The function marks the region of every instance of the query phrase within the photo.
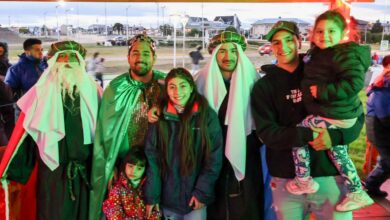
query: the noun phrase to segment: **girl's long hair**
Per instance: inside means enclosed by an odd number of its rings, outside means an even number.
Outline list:
[[[185,68],[175,68],[170,71],[165,79],[165,88],[163,92],[159,107],[161,114],[169,101],[169,97],[167,93],[167,89],[169,81],[174,78],[180,78],[187,81],[193,89],[189,99],[185,106],[183,113],[179,114],[180,126],[178,142],[171,144],[179,144],[179,151],[173,153],[178,153],[180,160],[180,173],[182,176],[186,176],[190,175],[196,166],[197,161],[202,160],[205,158],[209,157],[210,151],[210,140],[207,123],[207,115],[208,102],[203,96],[199,94],[191,74]],[[168,147],[171,141],[170,138],[171,129],[168,122],[164,117],[160,117],[158,125],[158,146],[160,157],[161,174],[164,176],[171,172],[170,167],[168,167],[168,160],[174,156],[172,155],[168,155]],[[194,126],[190,122],[193,114],[192,110],[195,103],[198,103],[198,116]],[[197,153],[195,151],[195,134],[200,135],[201,137],[201,152]]]

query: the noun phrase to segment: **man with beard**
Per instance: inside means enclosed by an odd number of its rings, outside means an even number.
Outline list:
[[[225,152],[223,167],[219,178],[216,184],[216,202],[208,207],[208,219],[214,220],[233,219],[237,219],[256,220],[264,218],[264,203],[262,171],[260,153],[260,149],[261,143],[253,130],[254,126],[250,108],[250,94],[252,86],[259,77],[254,66],[244,52],[246,48],[246,41],[243,35],[231,31],[225,31],[211,39],[208,50],[211,55],[211,59],[206,65],[195,77],[199,92],[207,98],[211,106],[218,114],[223,131]]]
[[[46,67],[47,67],[47,63],[43,59],[43,49],[41,40],[33,38],[28,38],[30,39],[25,40],[23,44],[24,53],[19,56],[20,58],[18,62],[10,67],[6,75],[5,82],[7,84],[16,92],[21,92],[21,95],[25,93],[36,83]]]
[[[28,201],[21,200],[21,210],[17,219],[39,219],[46,220],[58,219],[69,220],[88,219],[89,181],[92,151],[99,99],[99,86],[86,74],[84,58],[86,51],[81,45],[73,41],[65,41],[52,44],[48,54],[49,60],[49,67],[38,81],[17,103],[22,111],[0,166],[0,174],[3,186],[7,186],[5,179],[12,180],[23,184],[27,183],[25,191],[32,192],[36,191],[36,194],[28,196]],[[36,176],[36,184],[31,182],[35,174]]]
[[[112,80],[104,92],[101,105],[99,112],[94,149],[93,164],[91,182],[92,186],[89,219],[93,220],[100,219],[102,214],[102,205],[106,192],[115,173],[115,168],[128,151],[135,146],[143,146],[148,126],[148,120],[147,115],[148,111],[151,107],[156,105],[161,92],[161,83],[166,74],[151,69],[156,59],[154,40],[143,34],[134,36],[129,42],[128,61],[130,67],[129,71]]]

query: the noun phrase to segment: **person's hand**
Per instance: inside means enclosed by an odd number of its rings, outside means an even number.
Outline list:
[[[193,195],[189,203],[189,206],[193,208],[194,210],[203,208],[206,205],[202,203],[194,196]]]
[[[159,113],[159,108],[158,108],[154,106],[148,111],[148,119],[149,123],[154,123],[158,121],[159,119],[160,111]]]
[[[159,204],[148,205],[147,203],[146,208],[146,212],[147,218],[150,218],[152,214],[154,208],[157,212],[160,212]]]
[[[317,97],[318,88],[317,85],[312,85],[311,87],[310,85],[310,90],[311,94],[314,98],[318,98]]]
[[[317,151],[323,150],[327,150],[331,148],[332,146],[331,139],[328,130],[325,128],[319,128],[311,127],[311,130],[319,134],[318,135],[313,141],[309,142],[309,144]]]

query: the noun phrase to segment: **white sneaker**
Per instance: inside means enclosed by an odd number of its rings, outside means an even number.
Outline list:
[[[293,179],[288,181],[286,185],[287,190],[292,194],[297,195],[301,195],[305,193],[309,194],[317,192],[319,188],[319,184],[315,181],[314,181],[312,177],[309,177],[308,180],[304,181],[300,180],[296,177]]]
[[[362,208],[368,206],[372,205],[374,202],[367,193],[363,190],[362,190],[358,192],[351,192],[346,194],[346,196],[341,203],[336,206],[336,210],[341,212],[345,212],[354,210]]]

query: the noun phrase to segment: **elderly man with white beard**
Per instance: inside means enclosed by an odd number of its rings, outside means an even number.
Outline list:
[[[29,201],[21,201],[23,212],[19,213],[18,219],[72,219],[88,219],[89,191],[89,181],[94,134],[101,90],[91,77],[86,74],[84,58],[86,54],[84,47],[73,41],[65,41],[52,44],[48,56],[49,66],[35,85],[18,101],[18,105],[22,111],[0,166],[0,173],[3,187],[7,187],[6,179],[16,181],[30,188],[24,192],[35,192],[27,197]],[[36,184],[33,183],[36,177]]]

